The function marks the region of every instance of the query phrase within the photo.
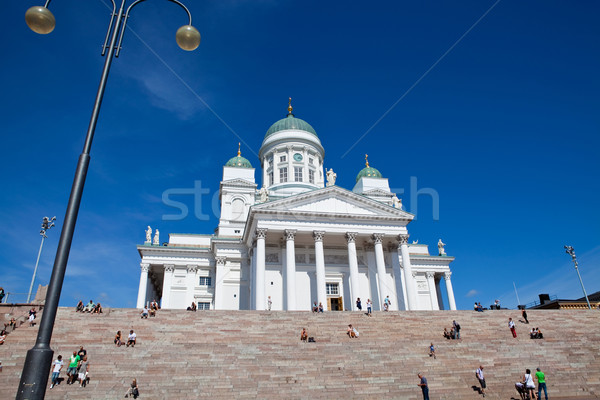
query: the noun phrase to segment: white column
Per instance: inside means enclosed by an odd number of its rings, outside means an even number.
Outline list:
[[[248,262],[250,267],[249,297],[249,305],[248,310],[255,310],[255,298],[256,266],[256,261],[255,242],[253,242],[251,247],[248,251],[249,258]]]
[[[266,310],[265,287],[265,242],[267,229],[256,229],[256,271],[255,294],[255,310]]]
[[[402,234],[398,236],[400,250],[402,258],[402,263],[404,271],[404,277],[406,282],[407,300],[408,301],[407,310],[417,310],[417,297],[416,290],[415,279],[413,275],[412,268],[409,255],[408,245],[407,244],[409,235],[405,234]]]
[[[390,291],[387,287],[385,278],[386,272],[382,241],[384,234],[377,233],[373,234],[375,257],[379,288],[379,295],[380,307],[385,300],[386,296],[388,296]]]
[[[296,286],[295,277],[296,273],[295,262],[295,238],[296,230],[285,230],[284,233],[286,237],[286,279],[285,283],[287,306],[287,311],[292,311],[296,310]]]
[[[402,276],[402,269],[400,265],[399,256],[399,252],[397,248],[396,249],[390,248],[389,250],[391,255],[392,263],[392,267],[396,292],[396,303],[398,305],[397,310],[407,310],[406,301],[406,297],[404,280]]]
[[[195,289],[197,285],[197,277],[196,279],[197,265],[187,265],[186,286],[186,303],[187,303],[186,307],[190,305],[192,301],[195,301],[194,295]]]
[[[444,306],[443,301],[441,289],[441,277],[438,279],[434,279],[438,303],[439,310],[444,310]]]
[[[215,280],[214,309],[219,310],[223,309],[223,282],[224,278],[226,261],[226,257],[222,256],[215,257],[215,261],[216,259],[215,268]]]
[[[170,306],[170,296],[173,276],[174,270],[174,265],[164,265],[164,270],[163,287],[161,303],[161,308],[168,309]]]
[[[366,257],[368,271],[368,275],[370,292],[371,300],[373,304],[373,311],[381,311],[382,307],[383,299],[379,299],[376,268],[376,264],[373,244],[369,243],[365,243],[364,246]]]
[[[356,246],[355,240],[358,233],[354,232],[347,232],[345,236],[347,240],[348,260],[349,263],[350,277],[351,304],[352,310],[356,310],[356,299],[360,297],[359,292],[359,276],[357,255]],[[366,299],[361,299],[362,304],[366,304]]]
[[[431,309],[434,310],[438,310],[439,308],[437,297],[437,295],[435,285],[434,273],[432,272],[426,272],[426,277],[427,277],[429,293],[431,305]]]
[[[456,310],[456,304],[454,296],[453,289],[451,281],[451,272],[445,272],[444,274],[444,278],[446,282],[446,288],[448,296],[450,310]]]
[[[137,308],[143,308],[146,302],[147,295],[148,279],[148,272],[151,265],[143,263],[140,264],[141,270],[139,286],[137,302]]]
[[[317,302],[323,304],[324,311],[327,311],[327,305],[325,273],[324,251],[323,246],[323,237],[326,232],[320,231],[314,231],[313,235],[315,242],[315,254],[316,274],[317,296]]]

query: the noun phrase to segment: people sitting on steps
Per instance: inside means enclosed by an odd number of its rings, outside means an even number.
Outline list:
[[[357,329],[351,324],[348,325],[347,333],[350,338],[357,338],[359,337],[359,333]]]
[[[194,301],[193,303],[192,301],[191,306],[187,307],[187,311],[194,311],[194,313],[197,309],[197,307]]]
[[[543,339],[543,335],[541,331],[540,332],[539,327],[534,327],[536,328],[532,328],[530,332],[530,338],[533,339]]]
[[[80,300],[77,305],[75,311],[78,312],[83,312],[84,308],[84,306],[82,300]]]
[[[131,346],[132,348],[135,346],[137,338],[137,336],[134,331],[135,330],[131,329],[129,335],[128,334],[128,339],[126,347],[127,347]]]
[[[91,299],[90,302],[84,307],[83,312],[92,312],[94,309],[95,305],[93,301]]]
[[[304,342],[306,342],[308,339],[308,334],[306,330],[306,328],[303,328],[301,333],[300,340]]]

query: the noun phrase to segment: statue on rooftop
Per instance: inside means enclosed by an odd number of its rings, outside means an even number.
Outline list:
[[[444,249],[445,243],[443,243],[441,239],[439,239],[438,244],[439,256],[445,256],[446,254],[446,253]]]
[[[325,186],[334,186],[337,176],[337,174],[330,168],[327,172],[326,174],[327,178],[327,185]]]
[[[153,241],[153,245],[159,245],[159,231],[160,230],[156,229]]]
[[[263,187],[259,190],[260,200],[263,203],[268,201],[268,199],[269,193],[268,195],[268,190],[264,184]]]
[[[146,232],[145,230],[146,235],[146,239],[145,241],[146,243],[150,243],[151,241],[152,230],[150,226],[148,226]]]
[[[392,197],[392,199],[393,207],[401,210],[402,208],[402,200],[398,198],[396,194],[395,193]]]

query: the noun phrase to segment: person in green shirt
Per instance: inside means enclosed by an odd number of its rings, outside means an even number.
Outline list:
[[[67,380],[67,384],[71,384],[75,382],[77,377],[77,369],[80,359],[80,358],[76,351],[74,351],[72,356],[70,357],[69,362],[69,366],[67,370],[67,374],[68,376]]]
[[[541,393],[542,389],[543,389],[545,396],[545,400],[549,400],[548,399],[546,384],[545,379],[545,375],[538,366],[535,376],[538,381],[538,400],[541,399]]]

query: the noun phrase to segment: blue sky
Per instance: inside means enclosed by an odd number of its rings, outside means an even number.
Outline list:
[[[498,297],[509,308],[517,305],[512,282],[516,282],[521,303],[533,302],[541,292],[565,298],[581,297],[580,282],[562,245],[569,244],[576,248],[587,292],[600,290],[599,132],[600,3],[589,1],[490,1],[432,2],[186,1],[203,41],[195,52],[182,52],[173,41],[176,29],[187,22],[183,11],[167,1],[147,1],[133,9],[120,56],[113,64],[91,154],[91,162],[61,298],[61,306],[91,298],[116,307],[134,307],[139,277],[139,258],[135,246],[143,242],[146,225],[160,229],[164,242],[169,232],[211,233],[218,223],[211,203],[219,186],[224,162],[236,154],[238,141],[243,141],[242,154],[259,168],[258,151],[268,126],[286,115],[287,97],[292,96],[295,114],[315,127],[326,150],[325,166],[336,170],[339,186],[351,189],[368,153],[371,166],[380,170],[417,218],[409,225],[410,239],[429,244],[433,254],[439,237],[447,244],[446,251],[453,256],[453,284],[459,308],[471,308],[473,301],[489,304]],[[4,3],[0,39],[4,52],[0,67],[3,194],[0,198],[3,233],[0,237],[0,286],[13,293],[27,293],[40,241],[38,230],[43,216],[57,216],[57,227],[48,232],[36,283],[48,283],[77,160],[82,147],[104,59],[99,55],[109,17],[106,1],[55,0],[49,5],[58,22],[54,32],[43,37],[28,30],[23,15],[33,1]],[[208,220],[194,217],[192,195],[179,198],[191,208],[188,216],[178,221],[163,218],[176,212],[161,200],[165,190],[193,188],[197,180],[209,191],[196,213],[209,215]],[[430,187],[439,197],[439,218],[430,196],[416,191]]]

